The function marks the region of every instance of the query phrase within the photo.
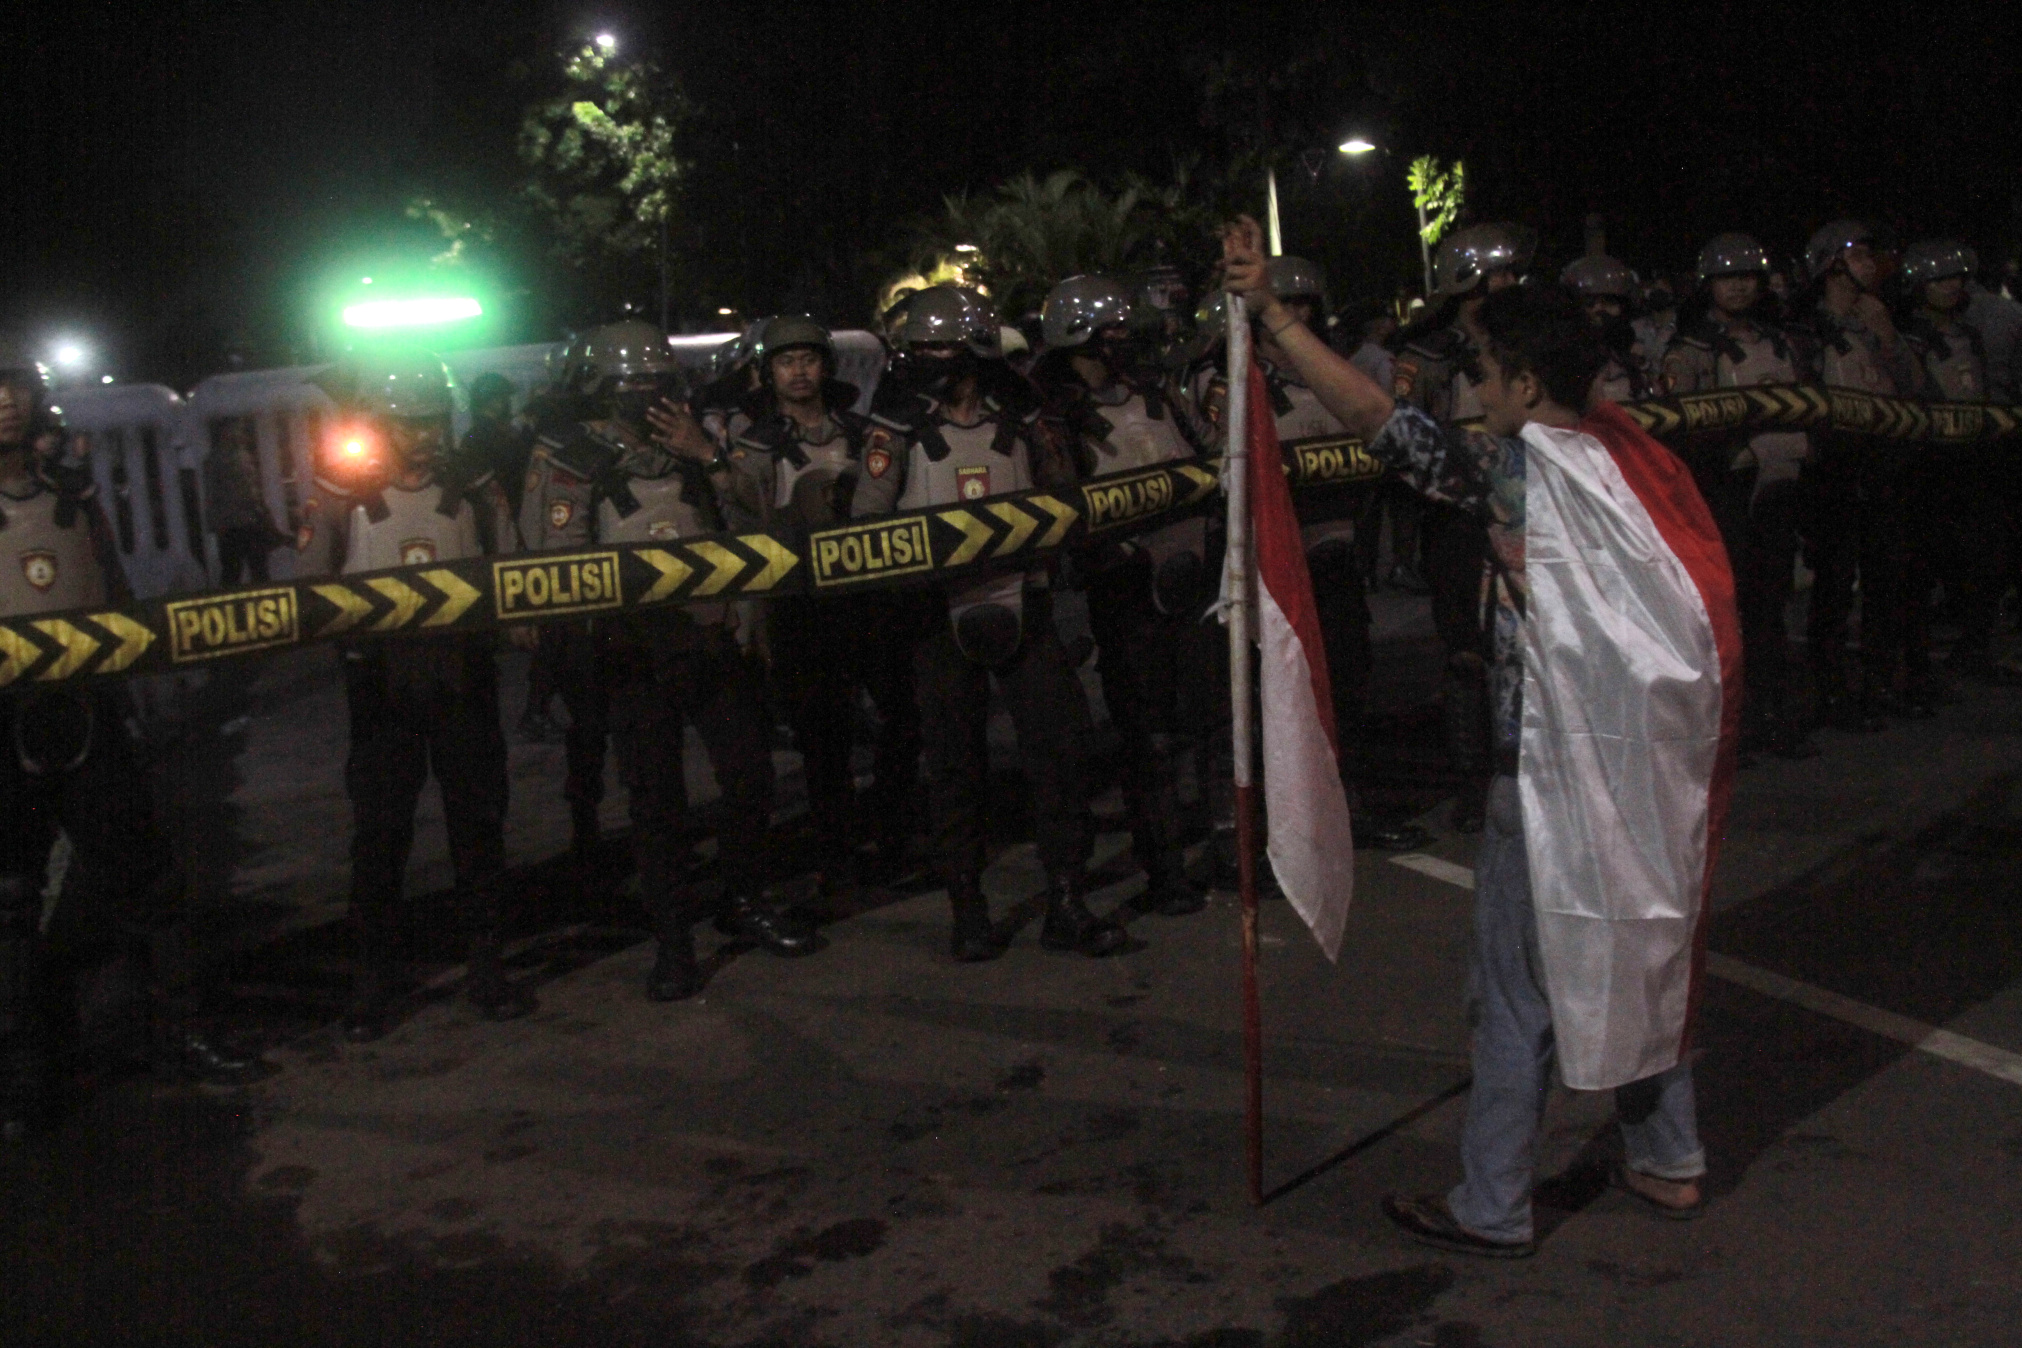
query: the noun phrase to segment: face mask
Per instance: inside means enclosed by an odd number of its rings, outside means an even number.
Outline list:
[[[966,348],[951,357],[910,357],[899,366],[899,374],[905,386],[915,392],[937,396],[943,394],[964,376],[973,372],[976,366],[976,356]]]
[[[615,419],[636,430],[644,431],[650,426],[646,413],[664,399],[679,400],[682,393],[678,377],[664,375],[655,378],[651,384],[623,387],[611,395],[612,413]]]

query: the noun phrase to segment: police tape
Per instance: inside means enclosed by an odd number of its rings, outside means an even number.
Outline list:
[[[1093,478],[1070,489],[1027,491],[853,522],[800,537],[781,532],[723,533],[682,540],[419,564],[341,577],[313,578],[156,600],[112,610],[82,610],[0,619],[0,688],[97,676],[164,672],[330,641],[474,631],[561,618],[590,617],[684,603],[850,593],[937,584],[947,579],[1031,565],[1088,543],[1124,538],[1205,509],[1219,485],[1217,461],[1198,459]],[[2022,408],[1913,402],[1815,386],[1770,385],[1624,404],[1624,411],[1660,438],[1770,429],[1830,429],[1880,438],[1958,444],[2004,439],[2022,429]],[[1287,444],[1287,476],[1301,487],[1371,484],[1384,472],[1359,439],[1343,436]]]
[[[1207,460],[1182,462],[1095,478],[1069,489],[1027,491],[854,522],[798,538],[782,532],[718,533],[691,539],[423,563],[352,575],[312,578],[173,597],[112,609],[91,609],[0,619],[0,687],[49,683],[93,676],[159,673],[331,641],[480,631],[522,623],[613,614],[686,603],[847,593],[939,583],[941,579],[1028,566],[1086,542],[1123,538],[1203,508],[1219,487],[1216,466]],[[1348,471],[1339,453],[1314,463],[1316,480]]]

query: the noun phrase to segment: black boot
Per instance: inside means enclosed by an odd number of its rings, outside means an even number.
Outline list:
[[[1073,951],[1092,957],[1108,956],[1123,951],[1129,940],[1126,930],[1114,920],[1099,918],[1088,909],[1081,894],[1081,880],[1077,874],[1051,880],[1046,895],[1046,909],[1040,937],[1041,947],[1054,951]]]
[[[818,934],[789,915],[778,911],[748,895],[734,893],[727,895],[717,921],[718,928],[726,934],[758,944],[775,955],[794,957],[812,954],[821,948],[822,942]]]
[[[509,979],[502,963],[502,941],[496,931],[486,931],[473,938],[464,987],[465,998],[476,1012],[487,1021],[501,1022],[521,1018],[537,1010],[538,1002],[531,990]]]
[[[647,980],[647,995],[651,1001],[666,1002],[684,1000],[698,994],[703,984],[697,961],[692,929],[687,919],[677,916],[660,923],[655,962]]]
[[[961,963],[982,962],[996,959],[1004,952],[990,920],[987,902],[977,877],[967,876],[953,879],[948,887],[953,919],[950,946],[953,959]]]
[[[1136,911],[1164,916],[1187,916],[1202,911],[1207,903],[1207,895],[1192,883],[1184,873],[1183,855],[1175,849],[1156,854],[1145,867],[1147,878],[1146,888],[1128,902]]]

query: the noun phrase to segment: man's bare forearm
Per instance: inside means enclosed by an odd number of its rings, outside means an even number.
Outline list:
[[[1264,330],[1287,356],[1297,373],[1324,406],[1352,432],[1366,441],[1372,440],[1388,420],[1395,405],[1390,394],[1330,347],[1274,297],[1267,302],[1259,317]]]

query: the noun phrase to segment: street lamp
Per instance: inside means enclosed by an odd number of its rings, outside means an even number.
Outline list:
[[[1413,198],[1418,222],[1418,238],[1421,250],[1423,292],[1430,298],[1432,290],[1432,267],[1430,249],[1425,233],[1427,224],[1424,202],[1415,193]],[[1339,154],[1350,157],[1360,157],[1384,148],[1362,136],[1352,136],[1337,147]]]
[[[608,54],[614,52],[617,46],[617,39],[612,33],[603,32],[596,35],[594,39],[595,45],[602,51]]]
[[[81,343],[74,340],[65,340],[58,343],[52,352],[55,365],[73,374],[82,368],[88,358],[88,349]]]
[[[1360,156],[1374,151],[1379,148],[1372,142],[1359,136],[1350,138],[1337,147],[1341,154],[1349,156]]]

